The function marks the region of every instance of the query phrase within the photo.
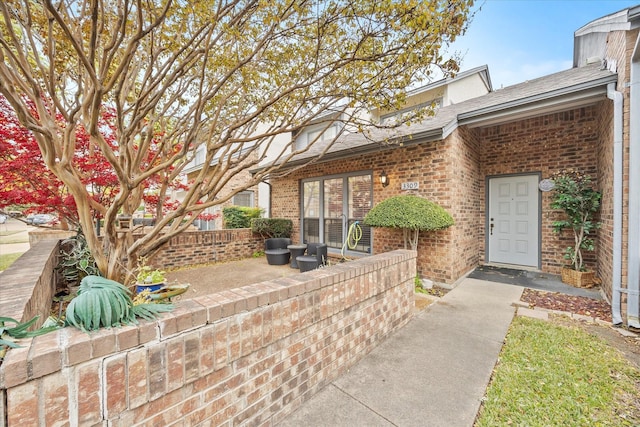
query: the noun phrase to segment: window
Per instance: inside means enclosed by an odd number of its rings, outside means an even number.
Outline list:
[[[420,104],[382,115],[380,118],[380,122],[383,124],[392,124],[402,120],[404,116],[407,116],[415,110],[431,107],[433,105],[434,110],[437,111],[442,105],[442,98],[439,98],[432,101],[426,102]]]
[[[236,206],[253,207],[254,192],[250,191],[242,191],[233,196],[232,203]]]
[[[338,122],[335,122],[328,127],[327,128],[327,123],[324,123],[310,127],[296,137],[295,144],[295,149],[300,150],[305,148],[312,143],[323,143],[332,141],[339,134],[342,124]]]
[[[199,230],[203,231],[214,230],[216,229],[216,219],[215,218],[211,219],[195,219],[194,224]],[[220,215],[220,207],[211,207],[204,210],[205,218],[212,215]]]
[[[322,177],[303,181],[301,186],[302,206],[302,227],[303,241],[307,243],[320,242],[326,243],[329,248],[342,250],[352,225],[357,221],[362,229],[362,237],[353,248],[344,248],[351,251],[367,253],[371,252],[371,229],[361,223],[372,206],[372,178],[370,173],[361,173]]]

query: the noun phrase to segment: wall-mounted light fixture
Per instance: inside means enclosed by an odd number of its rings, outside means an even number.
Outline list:
[[[380,175],[380,182],[383,187],[385,187],[389,185],[389,178],[385,171],[383,170]]]

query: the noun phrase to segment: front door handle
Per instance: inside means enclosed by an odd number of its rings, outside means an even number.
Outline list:
[[[493,219],[492,217],[490,220],[491,221],[490,224],[490,235],[492,235],[494,226]]]

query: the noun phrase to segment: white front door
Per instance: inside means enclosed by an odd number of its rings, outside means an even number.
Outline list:
[[[533,267],[537,268],[539,264],[539,214],[538,175],[524,175],[493,178],[489,178],[488,240],[488,262],[510,264]]]

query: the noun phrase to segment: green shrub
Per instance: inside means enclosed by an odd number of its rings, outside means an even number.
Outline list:
[[[290,238],[293,231],[293,223],[291,219],[277,218],[255,218],[251,220],[251,228],[253,232],[259,234],[264,238]]]
[[[554,184],[551,208],[563,210],[567,219],[554,221],[552,225],[554,232],[559,233],[566,229],[573,231],[574,245],[566,248],[564,258],[570,260],[572,269],[579,271],[585,271],[582,251],[591,251],[595,250],[593,239],[589,238],[601,225],[593,219],[600,206],[601,194],[592,187],[591,177],[576,170],[563,170],[552,176]]]
[[[262,214],[262,209],[258,208],[231,206],[223,209],[224,226],[228,229],[245,228],[251,228],[251,219],[260,218]]]
[[[94,258],[90,250],[82,231],[78,230],[77,235],[66,239],[61,242],[59,263],[56,267],[61,274],[65,282],[69,286],[77,286],[82,279],[89,275],[101,275]]]
[[[386,199],[371,209],[364,219],[364,224],[369,226],[378,227],[401,228],[404,232],[404,237],[405,249],[408,243],[411,248],[416,251],[419,231],[432,231],[444,229],[453,225],[454,221],[450,214],[439,205],[426,199],[417,196],[409,195],[400,195]]]

